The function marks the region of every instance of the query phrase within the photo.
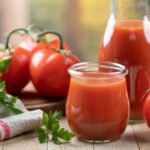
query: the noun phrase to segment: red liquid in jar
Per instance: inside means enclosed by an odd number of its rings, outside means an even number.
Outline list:
[[[107,140],[111,140],[119,138],[124,131],[127,125],[128,121],[129,108],[127,92],[126,83],[125,79],[119,79],[115,81],[107,82],[102,83],[97,81],[85,79],[85,80],[80,79],[72,78],[70,84],[70,86],[67,100],[66,111],[67,119],[71,129],[76,135],[79,139],[94,140],[103,141]]]
[[[144,100],[149,91],[150,87],[150,24],[147,20],[143,21],[130,21],[126,20],[124,21],[119,21],[115,23],[115,24],[111,26],[111,25],[108,26],[101,42],[99,52],[99,61],[110,61],[120,63],[124,65],[129,69],[129,73],[127,76],[127,81],[129,97],[131,111],[130,116],[131,119],[143,119],[143,115],[142,111]]]

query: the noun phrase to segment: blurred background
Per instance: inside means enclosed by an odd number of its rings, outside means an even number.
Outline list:
[[[33,23],[41,25],[45,28],[61,33],[65,39],[69,44],[74,53],[80,57],[82,61],[92,61],[96,60],[98,53],[98,46],[103,32],[108,19],[109,13],[109,0],[52,0],[0,0],[0,42],[3,42],[7,33],[15,28],[21,27],[25,27]]]

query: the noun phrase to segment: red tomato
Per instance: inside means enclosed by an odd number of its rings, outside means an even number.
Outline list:
[[[48,97],[49,96],[66,96],[68,91],[70,79],[70,75],[68,73],[68,67],[78,62],[79,62],[79,60],[76,56],[71,54],[67,55],[63,55],[59,52],[56,52],[49,48],[45,49],[42,49],[34,53],[30,63],[30,73],[31,79],[35,87],[40,95]]]
[[[5,45],[8,50],[10,48],[9,45],[10,42],[12,46],[13,44],[13,47],[19,47],[23,48],[29,53],[31,53],[32,49],[37,45],[37,43],[34,38],[35,37],[33,37],[30,35],[28,30],[23,28],[17,28],[19,29],[15,29],[11,31],[7,37]],[[15,40],[11,40],[11,39],[14,34],[16,34],[20,36],[19,40],[20,39],[18,42],[18,38],[15,38]],[[14,41],[12,43],[10,41]],[[13,43],[15,41],[17,42]],[[22,34],[23,33],[25,34]]]
[[[31,58],[33,54],[33,53],[38,50],[42,48],[44,48],[48,46],[53,48],[58,49],[59,47],[59,40],[56,35],[52,34],[47,34],[51,36],[49,36],[49,41],[51,42],[43,42],[43,36],[45,39],[46,34],[44,33],[45,34],[41,33],[44,35],[41,35],[38,42],[35,41],[37,41],[35,34],[36,33],[30,35],[30,31],[26,30],[28,29],[21,28],[17,28],[19,29],[13,29],[15,30],[11,31],[7,39],[9,43],[10,40],[12,35],[15,33],[19,34],[21,37],[22,41],[15,46],[21,47],[27,50],[27,51],[30,55]],[[63,44],[63,45],[65,49],[69,49],[69,47],[65,41]],[[25,34],[23,35],[19,33],[21,33],[24,32]],[[39,31],[38,33],[40,33]]]
[[[8,92],[8,93],[13,94],[18,94],[28,82],[29,80],[29,63],[30,59],[29,54],[24,48],[16,47],[17,48],[13,49],[13,53],[10,64],[7,71],[2,74],[2,80],[5,80],[6,84],[6,88]]]
[[[40,42],[32,49],[31,54],[32,55],[37,51],[42,49],[50,47],[48,48],[52,48],[57,49],[59,48],[59,41],[60,40],[56,39],[52,41],[47,43],[48,42]],[[63,44],[64,49],[69,49],[69,47],[67,43],[65,41]]]
[[[27,37],[23,39],[23,40],[19,45],[19,47],[21,47],[25,49],[30,53],[32,54],[33,49],[37,46],[38,43],[34,41],[32,37]]]
[[[150,93],[149,93],[146,98],[143,106],[143,110],[144,118],[148,126],[150,127]]]

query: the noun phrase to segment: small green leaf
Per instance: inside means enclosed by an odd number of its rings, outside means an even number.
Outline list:
[[[43,123],[47,128],[48,126],[49,119],[48,116],[44,111],[42,117]]]
[[[16,114],[20,114],[23,113],[20,109],[12,107],[11,110],[12,112]]]
[[[59,144],[59,138],[54,134],[52,134],[52,136],[51,141],[55,144]]]
[[[17,100],[17,97],[12,97],[8,96],[10,99],[12,104],[13,102],[15,104]]]
[[[9,58],[5,59],[1,59],[0,62],[0,72],[6,72],[4,71],[8,70],[9,65],[11,61],[11,59]]]
[[[48,116],[44,111],[43,114],[43,118],[42,116],[43,123],[45,127],[46,128],[42,128],[38,127],[36,130],[36,132],[38,136],[38,138],[40,142],[41,143],[45,142],[48,138],[48,134],[51,134],[51,141],[55,144],[59,144],[59,140],[61,139],[68,142],[69,141],[74,137],[74,134],[63,128],[60,128],[59,121],[60,120],[62,116],[62,112],[61,111],[57,111],[53,112],[50,111]]]
[[[62,111],[54,111],[53,115],[53,119],[54,117],[55,119],[60,120],[63,114]]]
[[[49,119],[51,119],[53,115],[53,112],[51,110],[48,115]]]
[[[5,90],[6,86],[5,85],[5,81],[1,81],[0,84],[0,92],[3,92]]]
[[[59,138],[60,138],[66,141],[70,141],[75,135],[67,130],[63,128],[60,128],[58,132],[58,134]]]
[[[58,122],[56,122],[52,124],[52,130],[53,132],[57,132],[59,128],[60,127]]]
[[[0,84],[0,105],[4,107],[5,109],[11,113],[18,114],[22,113],[23,112],[19,109],[15,107],[16,101],[17,101],[17,97],[15,97],[11,95],[6,93],[5,81],[1,81]]]
[[[40,142],[40,143],[44,143],[47,142],[48,138],[48,135],[45,131],[45,130],[39,127],[36,127],[35,132],[37,135]]]

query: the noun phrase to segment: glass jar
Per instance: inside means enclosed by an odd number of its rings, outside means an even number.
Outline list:
[[[69,125],[71,129],[75,134],[78,139],[90,142],[106,142],[114,140],[119,138],[124,131],[127,125],[128,121],[129,108],[127,91],[126,82],[125,76],[127,75],[127,71],[124,66],[116,63],[105,62],[97,63],[84,62],[76,64],[69,68],[69,72],[71,76],[71,78],[69,90],[66,107],[66,114]]]
[[[127,84],[131,111],[130,115],[130,119],[135,120],[143,119],[143,115],[142,110],[144,101],[146,97],[150,90],[150,25],[149,18],[150,10],[149,12],[150,0],[111,0],[111,10],[110,17],[107,24],[106,29],[102,38],[99,49],[99,62],[104,61],[110,61],[120,63],[124,65],[128,68],[129,72],[127,76]]]

